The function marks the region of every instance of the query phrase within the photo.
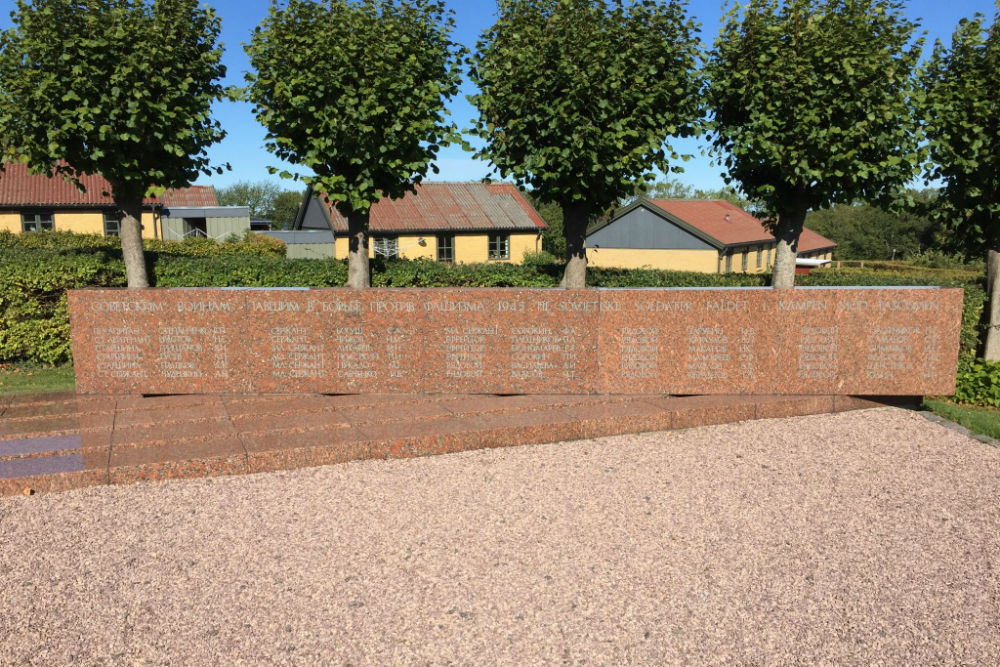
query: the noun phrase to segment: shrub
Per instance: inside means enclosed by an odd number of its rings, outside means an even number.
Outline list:
[[[906,259],[909,264],[920,267],[969,270],[981,272],[986,268],[983,260],[970,261],[960,254],[951,254],[935,249],[927,249],[907,255]]]
[[[170,255],[201,257],[235,256],[284,257],[287,249],[283,241],[248,231],[234,240],[219,243],[211,239],[191,237],[180,241],[168,241],[156,239],[143,239],[143,247],[148,252]],[[41,250],[56,252],[99,251],[109,256],[116,255],[120,257],[120,240],[115,237],[61,231],[27,234],[15,234],[8,231],[0,231],[0,251]]]
[[[984,406],[1000,407],[1000,363],[987,361],[982,359],[965,359],[960,363],[956,380],[955,400],[961,403]]]
[[[66,289],[89,287],[124,287],[125,273],[116,239],[56,232],[19,235],[0,233],[0,361],[29,361],[52,364],[70,360],[69,334],[65,296]],[[274,255],[273,239],[256,235],[232,244],[217,244],[204,238],[177,242],[154,241],[147,255],[151,280],[156,287],[231,286],[268,287],[326,287],[343,285],[348,272],[345,260],[291,259]],[[527,265],[496,263],[447,265],[431,260],[372,260],[372,280],[375,287],[557,287],[562,274],[562,266],[537,253]],[[985,294],[981,282],[956,279],[943,280],[937,275],[854,269],[826,270],[800,277],[803,285],[945,285],[965,288],[961,344],[963,358],[973,358],[978,345]],[[767,285],[769,276],[762,274],[709,274],[675,271],[592,268],[587,279],[594,287],[754,287]]]

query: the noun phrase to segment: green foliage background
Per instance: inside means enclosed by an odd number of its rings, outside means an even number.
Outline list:
[[[489,160],[504,178],[512,177],[520,186],[529,187],[540,203],[584,204],[596,215],[632,192],[635,179],[652,179],[652,170],[671,171],[680,157],[664,141],[670,136],[692,136],[702,112],[695,27],[680,0],[608,3],[591,0],[499,0],[497,22],[482,35],[471,58],[470,77],[479,90],[469,98],[480,112],[470,131],[487,143],[477,155]]]
[[[151,187],[172,188],[187,186],[201,174],[212,174],[205,148],[226,136],[220,124],[211,118],[211,103],[224,97],[222,48],[217,39],[222,25],[214,10],[193,0],[18,0],[12,27],[0,34],[0,134],[5,157],[24,158],[35,173],[54,171],[73,178],[78,174],[102,174],[111,184],[117,202],[140,199]]]
[[[445,102],[458,92],[463,48],[449,38],[455,22],[443,3],[435,0],[329,0],[290,0],[283,4],[273,4],[245,47],[253,70],[247,74],[246,98],[253,104],[256,118],[266,129],[265,147],[279,158],[312,171],[312,175],[281,172],[281,176],[300,179],[333,200],[344,215],[366,211],[382,197],[399,198],[425,176],[439,149],[458,137],[454,124],[446,121]]]
[[[970,20],[962,20],[954,33],[950,49],[939,42],[919,76],[925,95],[924,113],[932,163],[926,177],[944,181],[938,203],[929,212],[946,223],[949,232],[944,238],[952,248],[969,255],[1000,249],[1000,105],[997,100],[1000,83],[1000,3],[997,12],[991,27],[986,25],[985,17],[977,14]]]
[[[713,114],[711,130],[714,147],[728,171],[727,179],[735,180],[749,199],[760,203],[771,218],[858,200],[879,201],[914,178],[922,161],[919,124],[911,105],[917,92],[911,76],[920,54],[921,40],[911,42],[916,26],[905,18],[896,0],[750,0],[734,4],[707,60],[708,104]]]
[[[71,360],[65,290],[86,287],[123,287],[126,281],[120,249],[103,237],[62,233],[16,235],[0,232],[0,362],[27,361],[54,364]],[[257,235],[251,240],[220,244],[200,238],[183,242],[147,242],[147,259],[153,284],[159,287],[230,286],[259,287],[329,287],[342,285],[348,271],[345,261],[285,259],[283,244]],[[522,265],[504,264],[447,264],[431,261],[373,261],[372,284],[377,287],[557,287],[562,273],[562,266],[543,254]],[[937,285],[962,287],[965,291],[962,333],[962,356],[971,357],[977,348],[985,294],[979,272],[894,267],[887,270],[842,269],[818,271],[799,280],[806,285]],[[765,286],[770,278],[765,274],[709,274],[689,272],[595,268],[589,272],[588,285],[596,287],[714,287]]]

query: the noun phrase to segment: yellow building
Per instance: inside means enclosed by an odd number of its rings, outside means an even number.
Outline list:
[[[371,208],[369,219],[370,257],[417,259],[421,258],[454,263],[476,263],[480,262],[521,263],[526,253],[541,251],[541,234],[546,228],[545,222],[514,185],[507,183],[443,183],[431,182],[417,186],[416,191],[396,200],[382,199]],[[307,190],[304,203],[290,231],[266,233],[286,241],[289,257],[323,257],[346,258],[348,254],[348,222],[332,204]]]
[[[88,175],[81,177],[85,192],[60,177],[30,174],[25,164],[7,163],[0,177],[0,229],[18,234],[53,230],[112,236],[118,236],[118,221],[108,182],[102,176]],[[210,186],[192,186],[187,188],[165,191],[162,196],[144,199],[142,218],[142,234],[144,238],[164,238],[164,230],[199,227],[205,225],[205,208],[218,206],[214,189]],[[184,217],[185,212],[201,212],[201,217]]]
[[[721,273],[764,273],[773,267],[776,239],[759,220],[739,207],[722,200],[653,200],[641,198],[588,230],[586,249],[589,265],[598,267],[643,268]],[[835,243],[811,230],[805,228],[799,240],[798,255],[804,266],[813,266],[831,258]]]

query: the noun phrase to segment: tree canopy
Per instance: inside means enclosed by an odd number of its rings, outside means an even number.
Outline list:
[[[795,249],[806,211],[859,200],[884,201],[916,175],[922,160],[920,123],[913,111],[915,91],[912,75],[920,54],[921,40],[912,40],[917,25],[905,18],[899,0],[748,0],[731,7],[707,64],[714,150],[727,168],[726,182],[735,181],[748,198],[759,203],[774,225],[778,243],[773,285],[790,288],[794,279]]]
[[[968,255],[984,251],[988,252],[989,324],[983,357],[989,360],[1000,360],[1000,103],[996,97],[1000,86],[1000,4],[998,10],[991,26],[987,27],[984,16],[977,14],[971,19],[961,21],[954,33],[950,49],[938,42],[929,61],[920,74],[920,81],[926,94],[925,113],[932,165],[927,174],[929,178],[943,180],[943,187],[933,213],[947,225],[952,243]]]
[[[956,247],[970,254],[1000,249],[1000,105],[996,96],[1000,87],[1000,13],[989,27],[982,15],[962,20],[954,33],[949,49],[939,42],[919,76],[926,94],[925,119],[932,163],[925,176],[930,179],[941,179],[943,186],[931,214],[947,222]]]
[[[583,245],[587,221],[632,193],[636,179],[653,180],[653,170],[674,171],[680,156],[666,143],[669,136],[692,136],[702,114],[696,30],[681,1],[638,0],[627,4],[618,0],[499,0],[497,22],[482,34],[471,61],[470,76],[480,91],[470,98],[480,112],[471,132],[486,142],[476,155],[487,159],[504,178],[512,178],[520,187],[529,188],[539,203],[558,203],[564,212],[568,262],[564,286],[584,287],[586,259]]]
[[[277,197],[283,193],[282,188],[276,184],[268,181],[238,181],[229,186],[216,189],[218,205],[225,206],[248,206],[251,217],[267,217]]]
[[[328,0],[289,0],[284,6],[272,5],[266,18],[256,27],[246,48],[253,70],[247,74],[247,94],[257,118],[266,128],[266,149],[303,170],[299,173],[281,172],[282,177],[300,178],[335,204],[351,226],[351,285],[367,286],[370,282],[367,260],[367,216],[370,206],[384,197],[400,198],[426,176],[439,149],[458,137],[454,124],[446,121],[445,102],[457,93],[461,75],[462,47],[449,39],[455,21],[438,0]]]
[[[142,198],[152,189],[185,187],[202,174],[212,173],[205,147],[224,138],[225,132],[211,116],[211,104],[225,95],[220,82],[225,73],[218,41],[220,22],[213,9],[199,6],[198,0],[17,0],[12,27],[0,34],[0,135],[6,155],[26,162],[33,173],[57,174],[73,180],[83,174],[99,174],[109,181],[122,221],[122,241],[131,288],[147,285],[138,222]]]

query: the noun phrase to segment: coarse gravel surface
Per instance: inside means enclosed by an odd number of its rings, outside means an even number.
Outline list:
[[[878,409],[392,461],[369,461],[278,473],[88,489],[0,500],[0,664],[1000,664],[1000,450],[898,409]]]

